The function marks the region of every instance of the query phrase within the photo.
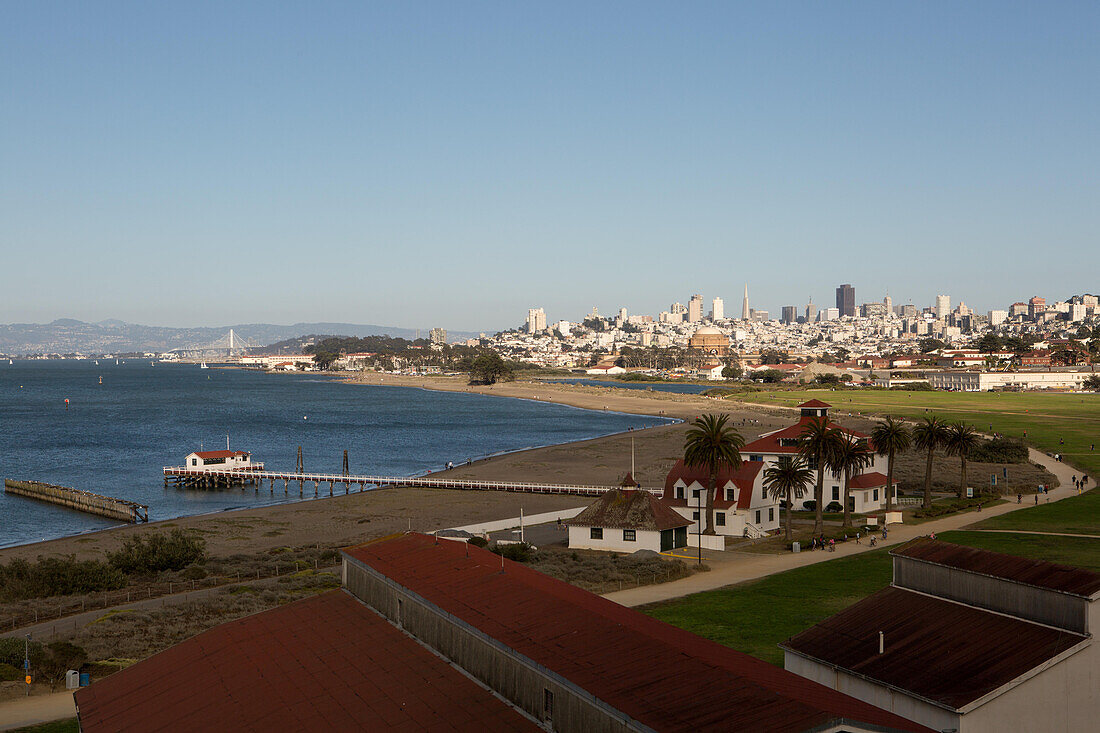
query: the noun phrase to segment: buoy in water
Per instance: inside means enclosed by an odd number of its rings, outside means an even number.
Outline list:
[[[70,400],[67,398],[66,397],[64,401],[65,403],[66,409],[68,409]]]
[[[308,420],[308,416],[303,416],[303,420]]]
[[[100,376],[98,382],[101,386],[103,384],[102,377],[103,376]]]

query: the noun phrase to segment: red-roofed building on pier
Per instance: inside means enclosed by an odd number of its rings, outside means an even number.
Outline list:
[[[798,405],[801,412],[799,421],[789,427],[763,434],[743,448],[741,455],[743,461],[762,463],[764,467],[776,464],[782,460],[791,460],[798,454],[801,437],[808,424],[815,420],[827,420],[830,428],[837,429],[850,440],[866,441],[872,450],[868,435],[845,427],[829,420],[828,411],[832,405],[815,399]],[[884,506],[887,492],[886,480],[887,458],[873,454],[873,461],[862,473],[851,478],[850,506],[853,512],[862,514],[876,511]],[[843,500],[843,475],[826,470],[824,489],[824,502],[826,506],[835,502],[840,508]],[[810,460],[810,468],[816,472],[813,481],[807,485],[806,493],[801,501],[803,506],[814,499],[813,494],[817,465]],[[896,497],[897,481],[892,489]]]

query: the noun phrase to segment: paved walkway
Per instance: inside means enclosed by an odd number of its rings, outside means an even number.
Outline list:
[[[711,571],[698,573],[680,580],[608,593],[604,597],[626,606],[640,606],[756,579],[788,570],[871,550],[867,544],[846,543],[836,545],[836,552],[818,551],[789,552],[775,555],[727,552],[722,560],[710,559]],[[878,547],[899,545],[916,537],[958,529],[986,518],[1026,508],[1035,504],[1009,502],[977,512],[968,512],[914,525],[890,525],[887,540],[878,542]],[[1071,482],[1072,475],[1080,475],[1081,471],[1033,449],[1029,449],[1030,460],[1041,465],[1059,479],[1060,487],[1040,496],[1039,502],[1044,503],[1078,495]],[[1096,481],[1090,476],[1090,484],[1095,487]]]
[[[0,705],[0,731],[4,731],[69,718],[76,717],[76,708],[72,691],[65,691],[9,700]]]

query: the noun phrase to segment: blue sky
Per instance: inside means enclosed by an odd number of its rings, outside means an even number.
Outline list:
[[[925,306],[941,291],[985,311],[1038,293],[1052,299],[1098,289],[1095,250],[1100,225],[1099,140],[1100,5],[1093,3],[531,3],[521,2],[361,3],[6,3],[0,32],[0,232],[4,296],[0,322],[114,318],[169,326],[329,320],[490,331],[520,323],[530,306],[543,306],[551,319],[578,319],[592,306],[655,313],[697,292],[724,297],[727,311],[738,311],[745,281],[754,305],[777,314],[784,304],[831,303],[837,283],[852,282],[860,302],[884,296]]]

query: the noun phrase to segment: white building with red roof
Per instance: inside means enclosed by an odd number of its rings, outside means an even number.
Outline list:
[[[743,462],[760,463],[765,467],[776,464],[783,460],[790,460],[798,455],[801,435],[810,422],[821,419],[828,420],[828,411],[831,405],[815,399],[798,405],[802,415],[798,422],[788,427],[763,434],[753,441],[745,445],[741,453]],[[853,512],[862,514],[877,511],[885,505],[887,485],[887,458],[872,453],[873,461],[862,473],[852,477],[850,484],[850,504]],[[826,511],[830,504],[836,504],[835,511],[842,511],[843,491],[843,475],[826,470],[823,494]],[[868,435],[829,421],[829,427],[836,429],[851,440],[866,441],[873,451]],[[816,481],[816,461],[810,460],[809,467],[815,472],[812,482],[807,485],[805,497],[795,502],[795,508],[801,508],[814,499],[813,492]],[[892,488],[896,497],[897,481]]]
[[[219,450],[215,451],[202,451],[189,453],[185,460],[185,467],[190,470],[213,470],[218,471],[256,468],[251,461],[250,453],[244,451]]]
[[[763,463],[743,461],[737,469],[722,468],[718,473],[715,501],[715,530],[719,535],[756,537],[779,528],[779,506],[769,495],[763,485]],[[690,531],[695,534],[705,527],[706,491],[710,481],[709,470],[704,467],[687,465],[681,458],[672,468],[666,478],[665,489],[661,502],[693,522]]]

